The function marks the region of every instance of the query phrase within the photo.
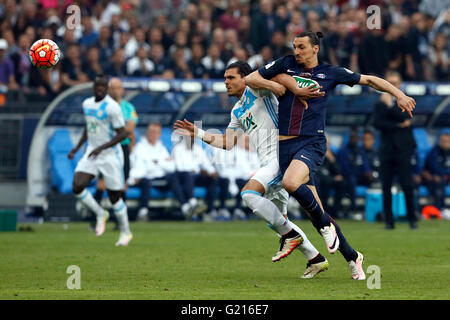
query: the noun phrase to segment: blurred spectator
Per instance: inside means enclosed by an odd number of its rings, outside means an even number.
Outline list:
[[[174,73],[176,78],[191,78],[193,77],[189,67],[184,57],[185,56],[185,52],[184,47],[177,47],[172,55],[172,58],[170,66]]]
[[[425,68],[424,69],[425,59],[428,53],[428,41],[426,29],[425,18],[423,14],[418,12],[413,14],[411,21],[411,26],[407,35],[406,36],[406,50],[405,54],[406,70],[406,80],[418,80],[422,81],[425,80],[424,74]]]
[[[80,84],[88,81],[89,79],[87,75],[83,71],[82,67],[82,63],[80,55],[80,49],[79,45],[75,44],[71,44],[68,48],[66,53],[66,57],[62,61],[62,73],[61,77],[64,88],[66,88]]]
[[[99,36],[96,45],[98,47],[99,51],[99,60],[101,65],[103,69],[105,69],[109,67],[108,63],[114,51],[112,37],[111,39],[111,34],[109,29],[108,26],[104,25],[100,27]]]
[[[362,177],[370,172],[366,156],[362,147],[359,145],[360,139],[357,129],[352,129],[349,135],[349,139],[347,144],[341,147],[337,155],[337,158],[341,173],[345,178],[343,187],[336,190],[334,210],[337,214],[341,212],[341,201],[345,193],[348,196],[350,201],[350,211],[353,212],[356,210],[356,187],[357,183]]]
[[[378,152],[375,147],[375,136],[373,131],[369,129],[365,129],[363,133],[362,140],[362,144],[367,161],[369,171],[359,178],[358,185],[363,185],[371,188],[374,184],[379,182],[379,172],[380,162]]]
[[[206,192],[204,200],[207,205],[207,213],[204,219],[211,220],[213,216],[217,216],[217,212],[214,207],[214,202],[216,198],[216,183],[218,175],[202,147],[198,144],[194,143],[194,139],[187,137],[183,137],[181,141],[175,145],[172,151],[172,158],[175,164],[176,172],[175,173],[182,188],[186,199],[194,199],[194,186],[202,186],[206,188]]]
[[[271,50],[270,46],[267,46],[263,47],[260,53],[252,56],[248,59],[248,63],[254,70],[259,68],[267,64],[273,60],[274,60],[272,49]]]
[[[251,21],[251,27],[250,40],[254,51],[258,52],[265,46],[270,44],[270,40],[273,33],[277,30],[284,30],[282,27],[282,20],[274,13],[272,0],[259,0],[259,11],[252,16]]]
[[[358,64],[357,47],[353,35],[348,31],[347,21],[341,19],[337,25],[337,29],[333,31],[329,38],[329,55],[330,63],[334,65],[338,65],[347,68],[351,70],[358,70]]]
[[[433,205],[440,210],[445,209],[445,189],[450,183],[450,132],[447,131],[442,133],[437,144],[429,152],[427,156],[424,170],[422,174],[424,182],[433,200]]]
[[[14,65],[12,61],[7,57],[6,52],[8,49],[8,42],[4,39],[0,39],[0,82],[1,92],[4,94],[9,91],[18,91],[19,87],[15,80]],[[0,104],[3,105],[5,101],[0,101]]]
[[[285,35],[283,31],[275,31],[272,36],[271,41],[271,47],[274,58],[275,59],[277,59],[284,56],[288,54],[292,54],[293,52],[292,48],[288,46],[287,45]]]
[[[150,196],[150,190],[152,186],[159,189],[170,190],[174,193],[175,197],[179,202],[184,214],[188,214],[189,205],[186,201],[179,184],[174,173],[174,164],[167,149],[162,143],[160,139],[161,135],[161,124],[151,123],[147,128],[146,137],[142,137],[140,141],[136,145],[130,155],[130,175],[127,181],[129,186],[136,186],[141,189],[141,193],[139,203],[138,219],[144,220],[148,218],[148,204]]]
[[[340,210],[341,205],[336,206],[336,201],[337,200],[333,199],[334,207],[330,207],[328,203],[328,199],[330,198],[331,190],[334,190],[334,194],[336,195],[337,190],[344,188],[344,179],[342,175],[337,161],[336,156],[331,149],[329,140],[327,138],[327,149],[323,163],[320,167],[317,174],[318,176],[318,180],[317,189],[319,196],[323,201],[324,210],[330,214],[333,218],[341,217],[343,216],[341,212],[337,212],[337,210]]]
[[[218,46],[219,45],[213,44],[208,48],[208,55],[204,57],[201,61],[203,65],[206,69],[208,73],[210,78],[215,79],[219,79],[223,78],[223,75],[225,70],[225,66],[224,62],[220,59],[220,50]]]
[[[374,75],[382,77],[387,69],[389,64],[388,45],[381,31],[382,30],[375,29],[369,31],[363,35],[363,37],[359,46],[358,57],[358,62],[360,73],[365,74]]]
[[[93,24],[90,16],[85,16],[83,17],[82,18],[82,22],[83,32],[81,37],[79,41],[80,44],[85,47],[88,47],[95,44],[97,41],[99,37],[98,33],[94,30],[94,26]]]
[[[204,78],[209,78],[208,71],[204,65],[202,64],[203,50],[202,46],[199,44],[194,44],[192,47],[192,57],[188,64],[191,73],[192,73],[193,77],[199,79]]]
[[[124,49],[120,48],[115,51],[111,57],[109,67],[107,70],[107,74],[110,76],[117,77],[122,77],[127,75],[126,60]]]
[[[161,43],[156,43],[151,46],[150,53],[150,59],[154,65],[153,75],[161,75],[168,66],[168,64],[167,60],[165,56],[164,48]]]
[[[99,50],[96,46],[92,46],[87,49],[86,56],[86,60],[82,68],[85,74],[88,76],[89,80],[93,81],[95,78],[97,74],[101,74],[103,73],[103,69],[100,63]]]
[[[154,69],[154,65],[152,61],[148,58],[148,54],[147,47],[141,45],[137,51],[136,56],[127,61],[127,76],[144,77],[148,77],[152,73]]]
[[[447,40],[446,36],[442,33],[438,33],[435,38],[433,45],[429,47],[428,54],[428,58],[431,63],[433,78],[439,81],[447,81],[450,77],[449,56],[449,52],[447,49]]]
[[[402,33],[401,29],[399,25],[393,24],[388,29],[386,36],[388,55],[388,59],[389,61],[388,66],[389,70],[396,71],[400,73],[402,72],[403,62],[402,56],[403,52],[404,41],[402,37],[401,38]]]

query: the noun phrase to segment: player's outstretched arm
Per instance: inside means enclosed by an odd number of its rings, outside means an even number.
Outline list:
[[[89,157],[96,158],[101,151],[111,147],[115,145],[120,142],[128,136],[128,134],[124,127],[120,127],[120,128],[115,129],[116,133],[116,135],[108,142],[98,147],[92,151],[89,155]]]
[[[233,148],[237,144],[238,133],[233,130],[226,129],[225,134],[212,134],[198,128],[192,123],[186,119],[182,120],[176,120],[173,127],[176,133],[194,138],[198,138],[209,144],[214,147],[229,150]]]
[[[401,91],[387,81],[381,78],[375,76],[365,75],[361,75],[360,83],[358,84],[367,85],[379,91],[387,92],[396,98],[398,107],[404,112],[407,111],[411,118],[413,117],[412,112],[414,110],[416,103],[414,99],[406,95]]]
[[[82,135],[77,145],[68,153],[68,157],[69,159],[73,159],[73,158],[76,153],[87,140],[87,130],[88,129],[84,128]]]
[[[305,100],[307,99],[321,97],[325,95],[325,92],[321,91],[322,86],[317,87],[313,85],[307,87],[301,88],[298,85],[297,81],[291,76],[285,73],[281,73],[270,79],[284,86],[296,96],[299,97],[306,106],[307,110],[308,106]]]
[[[269,90],[274,93],[277,97],[279,97],[285,94],[286,88],[282,85],[274,81],[268,80],[262,77],[258,71],[256,70],[250,74],[245,77],[244,80],[246,85],[254,89],[265,89]]]

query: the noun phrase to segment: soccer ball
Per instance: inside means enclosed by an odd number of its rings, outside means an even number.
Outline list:
[[[29,56],[32,64],[37,67],[41,69],[48,69],[54,67],[58,62],[60,58],[60,49],[54,41],[47,39],[40,39],[34,43],[31,47],[29,51]]]

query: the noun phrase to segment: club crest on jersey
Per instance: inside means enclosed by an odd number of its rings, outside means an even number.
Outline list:
[[[316,77],[321,79],[325,79],[326,76],[324,75],[326,74],[320,73],[316,75]]]
[[[296,81],[297,81],[298,85],[299,88],[310,87],[308,86],[314,85],[315,88],[317,88],[320,86],[315,80],[301,77],[299,76],[293,76]]]

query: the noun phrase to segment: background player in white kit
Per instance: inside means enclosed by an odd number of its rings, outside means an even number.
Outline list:
[[[328,262],[311,243],[300,228],[286,218],[287,205],[289,194],[282,188],[281,181],[282,177],[278,163],[278,135],[277,124],[278,102],[273,93],[266,89],[256,90],[246,86],[244,77],[251,73],[252,69],[247,63],[238,61],[229,65],[225,72],[225,84],[229,96],[240,98],[231,111],[231,120],[225,134],[211,134],[200,129],[186,119],[175,121],[174,128],[177,132],[186,136],[197,137],[215,147],[229,150],[234,147],[240,135],[244,130],[248,133],[253,144],[256,148],[260,161],[260,168],[242,189],[241,195],[244,202],[256,214],[266,220],[281,237],[281,244],[279,250],[272,259],[273,263],[278,261],[292,253],[294,249],[298,247],[308,259],[307,268],[302,278],[311,278],[318,273],[328,268]],[[284,93],[280,84],[272,84],[279,87],[267,88],[280,94]]]
[[[82,106],[85,117],[86,123],[82,136],[76,147],[69,152],[68,158],[72,159],[74,155],[87,141],[88,143],[86,151],[76,168],[72,186],[73,192],[77,199],[95,213],[97,218],[96,229],[96,236],[104,234],[106,223],[110,214],[101,207],[86,188],[90,181],[100,173],[103,175],[108,195],[119,224],[120,236],[115,246],[126,246],[132,239],[128,221],[127,208],[121,197],[121,193],[124,189],[123,158],[122,150],[117,143],[127,137],[124,120],[120,106],[107,94],[108,86],[107,76],[100,75],[95,78],[93,87],[94,91],[94,96],[83,101]]]

